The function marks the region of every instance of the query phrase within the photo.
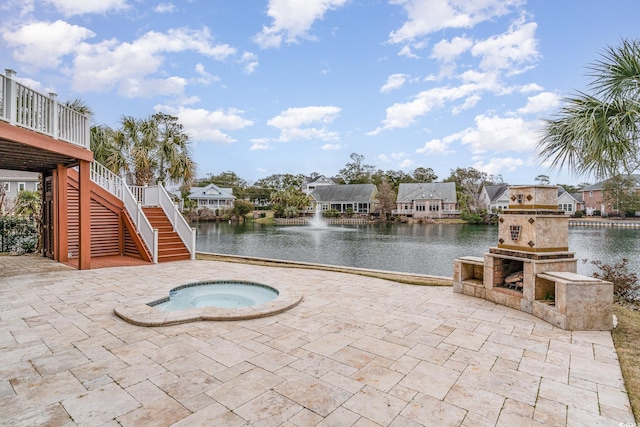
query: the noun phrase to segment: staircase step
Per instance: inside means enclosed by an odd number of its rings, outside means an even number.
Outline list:
[[[179,235],[174,231],[173,226],[161,207],[146,207],[142,209],[153,229],[158,229],[158,262],[164,262],[184,260],[190,260],[191,256]]]

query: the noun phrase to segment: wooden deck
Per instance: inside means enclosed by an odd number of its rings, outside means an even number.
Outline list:
[[[104,256],[102,257],[92,257],[90,267],[91,269],[100,268],[131,266],[149,265],[152,263],[139,259],[126,256]],[[77,269],[78,267],[78,260],[77,258],[71,259],[67,262],[63,263]]]

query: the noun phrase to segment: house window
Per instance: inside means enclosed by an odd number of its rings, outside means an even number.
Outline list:
[[[433,203],[433,202],[429,204],[429,211],[433,212],[435,211],[439,211],[439,204]]]
[[[572,212],[573,210],[573,205],[571,204],[559,204],[558,206],[560,210],[562,210],[568,212]]]
[[[26,184],[23,182],[19,182],[18,185],[18,189],[19,193],[20,191],[24,191],[26,188]]]
[[[40,186],[39,183],[40,182],[36,182],[34,186],[34,191],[39,191]]]
[[[593,191],[590,191],[589,193],[589,197],[593,197]]]
[[[425,211],[425,207],[424,203],[421,203],[416,205],[416,211]]]

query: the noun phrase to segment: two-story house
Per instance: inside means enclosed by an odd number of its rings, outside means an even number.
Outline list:
[[[205,207],[212,210],[221,209],[221,210],[232,209],[236,198],[232,193],[232,188],[223,188],[219,187],[214,184],[209,184],[204,187],[192,187],[190,193],[187,197],[188,199],[196,202],[198,208],[202,208]]]
[[[584,206],[587,215],[594,215],[594,212],[599,211],[603,217],[616,212],[612,205],[606,202],[604,196],[604,185],[608,180],[604,180],[586,187],[582,189],[582,194]],[[632,174],[629,176],[635,180],[635,185],[634,189],[636,192],[640,192],[640,174]]]
[[[456,207],[457,199],[455,183],[451,182],[444,182],[442,183],[402,183],[399,185],[397,198],[397,209],[393,211],[394,214],[417,218],[440,218],[459,214]]]
[[[485,185],[481,191],[480,198],[480,206],[490,212],[502,211],[508,209],[509,203],[509,185]]]

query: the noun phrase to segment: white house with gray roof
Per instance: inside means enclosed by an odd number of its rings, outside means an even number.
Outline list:
[[[6,213],[12,210],[15,204],[15,200],[19,192],[24,190],[33,191],[38,191],[40,173],[20,171],[0,169],[0,186],[2,186],[2,190],[0,190],[0,201],[0,214],[4,215]]]
[[[349,184],[345,185],[327,185],[318,187],[313,190],[310,195],[314,202],[314,205],[320,205],[323,212],[330,210],[334,210],[341,213],[346,213],[350,211],[357,214],[369,214],[375,211],[377,204],[377,187],[373,184]]]
[[[205,207],[212,210],[219,209],[232,209],[236,198],[232,193],[232,188],[223,188],[219,187],[214,184],[210,184],[204,187],[192,187],[190,194],[186,197],[190,200],[196,201],[198,209]]]
[[[393,213],[399,215],[416,218],[439,218],[453,216],[459,214],[457,207],[457,199],[455,183],[451,182],[444,182],[442,183],[402,183],[399,185],[397,198],[397,208]]]

